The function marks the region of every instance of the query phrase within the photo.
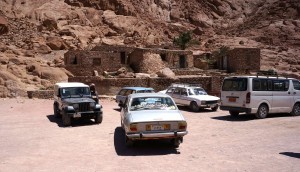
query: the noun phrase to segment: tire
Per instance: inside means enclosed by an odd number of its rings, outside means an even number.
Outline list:
[[[71,117],[70,117],[65,113],[63,111],[62,117],[63,125],[66,126],[70,126],[71,124]]]
[[[255,113],[256,118],[261,119],[266,118],[268,114],[268,106],[264,104],[260,105],[256,114]]]
[[[61,117],[60,112],[60,111],[57,104],[55,104],[57,103],[53,104],[54,113],[54,117],[57,118]]]
[[[293,107],[291,114],[293,116],[299,116],[300,114],[300,103],[296,103]]]
[[[182,138],[175,138],[171,140],[171,143],[173,147],[178,148],[182,141]]]
[[[229,111],[231,117],[236,117],[240,114],[239,113],[238,111]]]
[[[216,111],[217,111],[219,106],[217,105],[214,107],[210,109],[215,112]]]
[[[134,145],[134,141],[131,139],[129,139],[126,135],[125,133],[125,143],[126,147],[132,147]]]
[[[190,103],[190,109],[194,112],[198,112],[200,109],[196,102],[195,103],[194,101]]]
[[[103,118],[103,114],[102,113],[98,113],[96,114],[95,123],[98,124],[102,123]]]

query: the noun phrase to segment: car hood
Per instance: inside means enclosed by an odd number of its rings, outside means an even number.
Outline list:
[[[130,114],[130,119],[132,123],[139,122],[144,122],[163,121],[183,121],[184,119],[180,112],[177,110],[143,110],[139,111],[131,111]]]
[[[83,97],[79,98],[67,98],[63,99],[63,102],[70,104],[79,103],[84,103],[87,102],[85,103],[92,102],[96,102],[92,99],[90,98],[86,98]]]
[[[209,101],[220,100],[220,98],[215,96],[207,95],[190,95],[192,96],[188,96],[195,99]]]

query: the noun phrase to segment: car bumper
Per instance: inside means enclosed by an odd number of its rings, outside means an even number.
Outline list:
[[[103,114],[103,112],[101,111],[90,111],[86,112],[80,112],[72,113],[68,113],[66,114],[70,117],[77,118],[95,118],[98,113]]]
[[[250,108],[237,107],[225,106],[220,106],[221,111],[222,110],[229,111],[244,112],[249,114],[252,113],[252,109]]]
[[[126,134],[127,137],[131,139],[142,140],[152,139],[156,139],[173,138],[182,137],[187,134],[188,134],[188,131],[180,131],[176,132],[176,131],[174,132],[170,132],[154,133],[130,133]]]

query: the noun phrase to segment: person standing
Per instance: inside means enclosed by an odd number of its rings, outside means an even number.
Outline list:
[[[93,100],[95,100],[96,103],[99,104],[99,97],[95,87],[95,85],[93,82],[90,86],[91,95]]]

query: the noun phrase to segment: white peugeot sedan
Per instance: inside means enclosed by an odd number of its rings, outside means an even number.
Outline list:
[[[170,139],[173,146],[177,148],[183,141],[183,136],[187,134],[187,123],[180,111],[178,109],[175,103],[171,97],[165,94],[159,93],[138,93],[129,95],[125,102],[121,111],[121,125],[125,132],[125,142],[127,146],[132,146],[135,140],[139,140],[162,139]]]
[[[213,112],[214,111],[217,111],[219,106],[220,100],[220,98],[215,96],[208,95],[206,91],[201,87],[194,84],[173,84],[165,91],[160,91],[163,93],[170,95],[178,105],[180,105],[189,106],[189,107],[192,111],[197,112],[202,108],[211,108]]]

